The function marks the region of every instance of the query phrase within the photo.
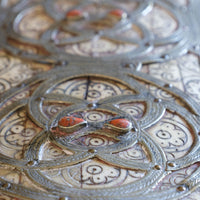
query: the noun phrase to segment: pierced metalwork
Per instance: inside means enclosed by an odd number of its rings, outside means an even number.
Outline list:
[[[5,192],[35,199],[57,199],[61,196],[70,199],[164,199],[183,197],[199,185],[199,170],[197,169],[186,179],[176,185],[166,189],[161,188],[154,191],[156,186],[162,183],[164,177],[200,161],[199,148],[199,137],[200,125],[198,121],[200,112],[199,107],[190,97],[174,87],[166,87],[166,84],[140,72],[133,72],[120,66],[115,66],[115,73],[111,66],[94,64],[86,65],[69,65],[65,67],[59,67],[50,71],[36,76],[26,82],[26,86],[18,88],[6,93],[2,97],[1,107],[16,95],[27,88],[31,88],[33,84],[40,83],[30,97],[12,102],[9,106],[1,110],[1,125],[12,115],[17,112],[19,116],[24,117],[20,112],[27,112],[26,116],[34,122],[40,131],[36,135],[31,137],[21,159],[11,158],[7,156],[0,155],[1,163],[16,167],[24,172],[38,187],[43,188],[44,192],[18,185],[1,179],[1,190]],[[83,118],[87,123],[84,127],[77,121],[78,129],[72,129],[69,133],[58,128],[58,122],[66,116],[72,116],[76,118]],[[150,94],[141,81],[147,84],[152,84],[167,93],[171,94],[174,98],[173,102],[165,100],[155,101],[156,97]],[[87,171],[93,179],[84,179],[84,175],[80,176],[79,182],[82,186],[74,185],[75,177],[70,177],[71,168],[76,167],[85,162],[87,166]],[[103,169],[96,160],[108,163],[116,167],[110,173],[116,173],[112,176],[108,174],[103,188],[99,188],[98,179],[94,179],[96,174],[103,174]],[[71,153],[65,154],[61,153],[60,157],[53,156],[51,160],[45,160],[43,156],[46,150],[42,150],[50,142],[54,147]],[[130,174],[139,172],[138,180],[114,187],[111,183],[118,183],[124,169]],[[119,131],[115,128],[106,126],[110,121],[124,119],[130,122],[132,127],[124,132]],[[136,159],[126,152],[138,144],[142,145],[148,161],[141,160],[140,156]],[[63,169],[62,176],[72,179],[71,186],[63,183],[57,183],[48,172]],[[168,138],[170,133],[165,131],[165,124],[175,130],[169,144]],[[7,130],[17,131],[15,127],[17,122],[10,121],[11,126],[7,125]],[[154,130],[154,124],[161,123],[160,130]],[[89,180],[93,180],[92,189],[91,191]],[[141,110],[142,114],[137,111],[142,108],[141,105],[145,107]],[[12,147],[12,138],[7,138],[10,142]],[[51,113],[51,108],[58,109]],[[76,71],[80,66],[82,71]],[[73,122],[69,121],[67,127]],[[117,170],[122,170],[118,175]],[[125,126],[120,124],[121,129]]]
[[[199,82],[198,70],[193,66],[185,66],[185,75],[190,71],[194,71],[191,75],[193,79],[184,83],[190,96],[178,89],[172,84],[174,77],[166,73],[168,83],[157,79],[144,73],[146,64],[168,61],[188,52],[194,53],[183,59],[184,64],[188,59],[195,63],[200,47],[198,13],[200,2],[193,0],[188,1],[158,0],[102,0],[98,1],[94,0],[43,0],[0,0],[0,47],[6,51],[21,58],[21,60],[15,61],[22,71],[16,70],[16,81],[11,79],[9,73],[0,79],[0,100],[0,192],[10,199],[57,200],[61,199],[70,200],[101,200],[105,199],[114,200],[145,200],[157,200],[180,199],[190,194],[200,187],[200,139],[200,107],[194,100],[199,101],[199,97],[193,89]],[[11,64],[7,54],[0,54],[0,60],[4,66]],[[22,64],[23,58],[31,64],[42,65],[34,70]],[[157,73],[157,68],[152,66],[152,70]]]
[[[42,62],[66,62],[79,61],[83,62],[104,60],[105,61],[119,61],[122,63],[143,62],[158,62],[168,60],[177,56],[185,53],[189,50],[199,54],[198,41],[199,30],[196,19],[198,14],[199,1],[191,1],[188,7],[177,6],[173,1],[159,0],[148,1],[144,0],[140,1],[136,0],[120,2],[120,1],[98,1],[89,0],[72,2],[68,1],[62,2],[63,1],[44,0],[46,1],[21,1],[7,9],[7,15],[3,14],[4,22],[1,29],[1,37],[0,42],[1,46],[16,55],[25,58]],[[148,15],[152,12],[157,14]],[[29,18],[32,19],[31,23]]]

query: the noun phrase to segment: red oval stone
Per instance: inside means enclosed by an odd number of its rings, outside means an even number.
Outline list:
[[[78,118],[71,116],[66,116],[62,118],[61,118],[58,123],[59,126],[66,127],[71,127],[78,124],[82,124],[84,121],[85,123],[84,119],[80,118]]]
[[[118,18],[125,18],[127,16],[126,12],[123,12],[125,11],[118,9],[114,9],[116,10],[111,10],[109,13],[109,14]]]
[[[73,18],[74,19],[79,18],[83,16],[83,14],[81,10],[72,10],[68,12],[67,11],[66,17],[69,18]]]
[[[118,128],[121,128],[126,129],[130,127],[131,126],[131,122],[126,119],[113,119],[115,120],[111,120],[109,123],[109,124]]]

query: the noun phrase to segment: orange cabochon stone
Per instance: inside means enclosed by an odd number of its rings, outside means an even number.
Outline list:
[[[66,127],[71,127],[75,125],[80,124],[86,121],[83,120],[85,119],[79,118],[78,118],[71,116],[66,116],[62,118],[61,118],[58,123],[59,126]]]
[[[118,18],[123,18],[127,16],[127,15],[124,11],[119,9],[114,9],[116,10],[111,10],[109,13],[110,15]]]
[[[131,126],[131,122],[126,119],[115,119],[111,121],[110,120],[109,124],[118,128],[124,128],[125,129],[130,127]]]
[[[74,19],[79,18],[83,16],[83,12],[81,10],[75,9],[76,10],[72,10],[68,12],[67,11],[66,17],[69,18],[73,18]]]

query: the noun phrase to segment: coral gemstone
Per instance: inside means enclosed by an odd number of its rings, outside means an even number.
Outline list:
[[[119,18],[125,18],[127,15],[123,10],[117,9],[115,10],[110,11],[109,15],[110,14],[112,16]]]
[[[76,125],[81,124],[85,122],[83,119],[74,117],[72,116],[68,116],[61,118],[58,123],[59,126],[66,127],[71,127]]]
[[[118,128],[124,128],[125,129],[130,128],[131,124],[130,121],[129,121],[126,119],[115,119],[113,120],[108,123],[111,123],[109,124]]]
[[[66,17],[71,18],[78,18],[83,16],[83,15],[82,11],[78,10],[73,10],[69,11],[66,15]]]

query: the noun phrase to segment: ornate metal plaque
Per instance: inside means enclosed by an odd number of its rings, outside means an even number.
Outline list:
[[[89,200],[166,200],[170,199],[183,200],[198,200],[200,196],[200,96],[199,92],[200,76],[199,58],[200,48],[199,14],[200,4],[197,0],[149,0],[76,0],[72,1],[68,0],[0,0],[0,7],[0,99],[0,199],[5,200]]]

